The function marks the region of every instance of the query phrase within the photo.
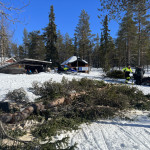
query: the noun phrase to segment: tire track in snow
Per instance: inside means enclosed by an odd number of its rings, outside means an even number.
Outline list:
[[[92,137],[91,131],[88,127],[88,125],[83,125],[85,126],[81,129],[72,137],[71,142],[72,146],[76,141],[78,149],[83,150],[94,150],[92,149],[96,150],[100,150],[101,149],[97,146],[99,145],[96,145],[94,140],[93,139],[93,135]]]
[[[106,146],[105,145],[106,149],[107,150],[108,150],[107,142],[105,141],[107,141],[104,133],[101,127],[101,132],[103,139],[105,142],[104,142]]]
[[[150,140],[148,138],[150,137],[149,135],[150,133],[146,134],[145,133],[144,128],[139,127],[141,128],[130,126],[129,124],[129,127],[124,127],[126,126],[121,127],[120,123],[112,123],[107,122],[105,123],[107,124],[103,123],[102,129],[104,136],[106,140],[105,140],[107,144],[109,150],[120,150],[125,149],[127,150],[132,149],[149,150],[150,148]],[[125,130],[121,130],[122,127]],[[126,132],[126,128],[128,129]],[[138,140],[136,139],[139,138]]]
[[[123,150],[121,149],[128,150],[135,149],[135,150],[139,149],[140,150],[149,150],[150,148],[150,129],[148,128],[144,128],[144,125],[138,124],[133,124],[128,122],[124,125],[125,122],[118,122],[107,121],[103,122],[94,122],[91,124],[90,125],[84,124],[78,132],[75,132],[71,139],[72,142],[70,143],[74,143],[77,142],[79,144],[77,146],[79,150]]]
[[[147,149],[148,150],[150,149],[150,146],[146,144],[139,139],[140,138],[136,136],[126,129],[125,129],[122,127],[118,125],[117,124],[118,128],[121,128],[119,129],[123,132],[135,142],[144,150],[145,150],[146,147]],[[142,136],[142,135],[141,134],[141,136]]]
[[[149,131],[146,129],[144,129],[145,133],[148,133],[146,134],[150,135],[150,131]]]
[[[110,123],[106,124],[108,123],[104,124],[102,122],[102,126],[101,129],[102,133],[107,145],[108,149],[109,150],[121,150],[125,148],[126,148],[126,144],[124,144],[124,141],[127,141],[127,137],[123,134],[121,133],[123,132],[118,132],[119,130],[119,128],[115,125],[112,123],[108,124]]]
[[[90,141],[87,140],[87,136],[85,136],[84,132],[83,134],[83,129],[82,129],[75,135],[77,136],[72,138],[75,138],[76,141],[75,141],[77,144],[78,149],[85,150],[86,150],[86,143]]]
[[[141,138],[143,138],[145,142],[146,143],[148,144],[145,144],[149,146],[149,150],[150,148],[150,131],[146,130],[148,129],[143,129],[141,134],[141,131],[140,133],[136,132],[138,137]]]
[[[98,149],[99,150],[108,150],[108,146],[107,146],[105,138],[102,132],[102,130],[101,126],[98,126],[97,128],[97,124],[94,123],[94,127],[92,126],[90,126],[88,127],[92,135],[96,145],[97,145]],[[96,129],[97,132],[92,132],[96,130],[93,129]]]
[[[101,131],[101,127],[98,125],[94,123],[91,127],[91,125],[84,125],[84,127],[80,130],[73,135],[75,136],[72,136],[71,141],[71,145],[73,145],[76,141],[78,149],[83,150],[109,150],[106,143],[104,136]],[[95,131],[96,129],[96,133]],[[89,144],[89,148],[88,146]]]
[[[90,128],[89,125],[86,125],[86,129],[85,127],[82,131],[87,140],[93,145],[93,149],[97,150],[101,150],[100,149],[97,139],[96,141],[96,138],[93,132]]]
[[[140,150],[149,150],[150,148],[150,129],[146,129],[142,127],[133,127],[132,124],[128,126],[124,126],[119,123],[113,123],[109,122],[105,124],[97,123],[93,123],[89,125],[86,125],[86,124],[77,132],[72,136],[71,140],[71,144],[77,143],[78,150],[123,150],[121,149],[128,150],[135,149],[135,150],[139,149]]]

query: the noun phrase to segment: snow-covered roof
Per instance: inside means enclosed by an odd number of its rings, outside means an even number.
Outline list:
[[[53,62],[39,60],[33,59],[25,58],[21,60],[18,62],[26,61],[39,62],[50,64]]]
[[[16,59],[12,57],[7,59],[4,61],[8,61],[12,59],[12,61],[13,59],[15,63],[16,61]]]
[[[46,64],[51,64],[51,62],[38,60],[34,59],[31,59],[26,58],[22,59],[18,61],[12,62],[14,63],[5,63],[2,65],[0,65],[0,69],[6,68],[6,67],[19,63],[17,64],[21,63],[21,64],[25,63],[25,64],[30,62],[32,65],[32,63],[35,64],[39,64],[40,62],[41,65]]]
[[[16,61],[12,56],[11,58],[5,57],[0,57],[0,62],[6,62],[12,59],[12,61],[13,59],[15,63]]]
[[[77,56],[73,56],[71,57],[62,63],[61,65],[64,65],[77,61]],[[82,59],[83,62],[87,64],[88,64],[88,62]]]
[[[12,57],[11,58],[8,58],[8,57],[0,57],[0,67],[4,67],[17,61]],[[10,60],[13,60],[13,62],[10,61]],[[9,61],[10,61],[10,62]]]

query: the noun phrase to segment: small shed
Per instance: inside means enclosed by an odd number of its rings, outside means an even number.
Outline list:
[[[64,67],[65,65],[69,66],[69,67],[74,69],[80,72],[87,72],[85,73],[89,72],[89,67],[88,62],[84,60],[79,57],[75,56],[73,56],[71,57],[62,63],[62,64],[60,65]]]
[[[39,60],[25,58],[10,64],[6,64],[2,66],[0,66],[0,73],[16,74],[18,74],[25,73],[27,69],[29,69],[33,72],[31,73],[38,72],[44,72],[46,71],[49,66],[50,68],[51,62]]]

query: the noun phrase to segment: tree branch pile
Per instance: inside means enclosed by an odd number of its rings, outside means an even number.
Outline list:
[[[60,105],[64,103],[65,99],[63,96],[62,98],[60,98],[51,102],[50,102],[46,105],[45,105],[42,103],[36,103],[29,106],[24,109],[23,111],[14,113],[15,114],[8,113],[2,114],[0,117],[2,122],[7,123],[15,123],[26,119],[32,114],[35,112],[44,111],[44,110],[52,108],[58,105]],[[72,97],[76,95],[76,94],[73,95],[72,93],[70,97]]]

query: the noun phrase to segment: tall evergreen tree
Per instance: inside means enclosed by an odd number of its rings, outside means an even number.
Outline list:
[[[114,42],[115,43],[113,38],[110,36],[109,41],[109,65],[111,69],[112,67],[112,69],[117,66],[117,55],[115,46]]]
[[[74,34],[74,56],[77,56],[78,54],[78,49],[77,46],[78,48],[77,40],[77,36],[78,35]]]
[[[61,30],[58,30],[57,35],[57,39],[56,46],[58,53],[59,59],[59,63],[61,63],[66,60],[65,59],[64,56],[65,58],[64,44],[64,38],[60,31]]]
[[[130,5],[130,9],[133,10],[138,6],[136,5],[140,5],[141,3],[145,3],[145,9],[141,10],[144,11],[150,9],[150,1],[148,0],[100,0],[101,8],[98,10],[102,12],[101,15],[105,14],[104,11],[107,11],[108,15],[113,19],[116,18],[114,19],[122,18],[122,12],[126,12]]]
[[[106,72],[110,70],[111,65],[110,61],[111,62],[110,54],[113,49],[111,49],[112,47],[113,42],[112,44],[112,38],[110,36],[109,32],[110,30],[108,28],[108,16],[106,15],[104,20],[103,23],[102,33],[101,40],[101,47],[100,47],[102,50],[103,59],[101,60],[103,61],[102,64],[103,70]]]
[[[132,63],[130,64],[135,64],[137,58],[136,53],[137,55],[136,50],[136,40],[137,42],[136,37],[137,29],[135,25],[135,22],[133,20],[133,15],[131,11],[130,13],[130,9],[125,15],[120,24],[120,28],[118,32],[117,44],[118,50],[118,55],[120,64],[125,65],[128,63],[128,64]]]
[[[103,69],[105,60],[104,55],[104,37],[103,32],[101,32],[100,45],[99,51],[100,53],[100,58],[99,56],[100,62],[100,67],[102,67]]]
[[[70,34],[66,33],[64,39],[64,44],[65,56],[65,60],[74,55],[74,47],[72,41],[72,40],[69,35]]]
[[[20,45],[18,48],[19,55],[19,59],[23,59],[24,57],[24,50],[23,46]]]
[[[108,28],[108,17],[106,14],[103,24],[103,30],[102,28],[103,32],[104,44],[104,53],[107,53],[108,49],[108,45],[110,34],[109,35],[110,30]]]
[[[38,52],[38,59],[43,60],[45,60],[46,56],[46,50],[44,40],[42,35],[39,35],[38,38],[37,44],[37,48],[36,48]]]
[[[89,55],[89,51],[91,51],[91,40],[93,36],[91,32],[90,27],[89,21],[90,17],[89,16],[85,10],[82,10],[80,15],[79,18],[79,24],[78,22],[77,26],[75,30],[75,33],[77,38],[78,48],[78,55],[82,58],[88,60],[90,56]]]
[[[150,22],[149,25],[148,24],[145,31],[146,35],[145,38],[146,46],[145,44],[146,48],[146,54],[144,59],[145,61],[146,66],[147,64],[147,69],[148,71],[148,67],[150,63]]]
[[[53,5],[51,5],[50,10],[49,19],[49,23],[47,27],[45,29],[45,33],[44,33],[46,41],[46,60],[49,61],[51,60],[52,61],[52,65],[55,66],[57,66],[59,61],[57,47],[56,49],[57,35],[56,30],[55,17]]]
[[[29,58],[36,59],[44,60],[45,58],[45,47],[43,39],[43,36],[39,35],[40,33],[40,31],[32,31],[34,32],[30,32],[29,34],[29,38],[28,51],[29,49],[28,56]]]
[[[150,23],[147,19],[150,17],[150,15],[147,15],[146,1],[145,0],[141,0],[136,6],[134,10],[135,12],[135,20],[137,24],[138,30],[138,65],[141,65],[142,61],[144,58],[142,60],[143,53],[145,53],[144,46],[146,44],[145,41],[146,31],[145,33],[146,29],[146,28]]]
[[[23,35],[23,45],[24,53],[24,57],[28,57],[28,47],[29,41],[28,36],[28,32],[26,28],[24,28]]]

